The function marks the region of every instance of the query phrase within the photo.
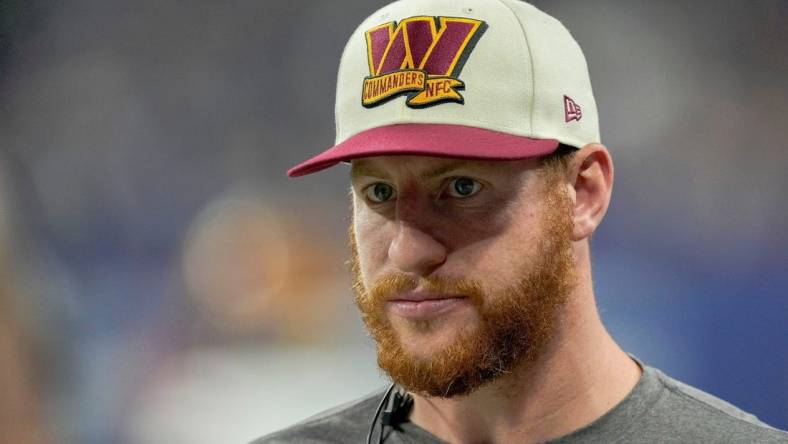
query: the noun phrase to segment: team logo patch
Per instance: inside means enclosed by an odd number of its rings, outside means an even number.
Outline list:
[[[464,99],[457,90],[464,89],[464,82],[458,78],[463,66],[478,40],[487,28],[486,22],[474,19],[447,17],[415,16],[396,22],[384,23],[365,32],[370,76],[364,78],[362,93],[362,106],[370,108],[401,95],[407,95],[406,105],[414,109],[449,101],[463,104]]]

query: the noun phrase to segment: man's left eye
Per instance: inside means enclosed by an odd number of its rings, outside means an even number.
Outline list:
[[[478,181],[467,177],[459,177],[451,180],[448,184],[447,192],[451,197],[460,198],[466,198],[475,194],[481,190],[482,186]]]

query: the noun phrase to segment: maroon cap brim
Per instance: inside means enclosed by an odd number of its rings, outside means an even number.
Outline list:
[[[353,136],[318,155],[288,170],[288,176],[295,177],[310,174],[332,166],[342,161],[365,157],[387,155],[417,155],[458,158],[497,160],[514,160],[551,154],[558,146],[560,141],[553,139],[537,139],[509,134],[491,130],[460,125],[442,124],[396,124],[367,130]]]

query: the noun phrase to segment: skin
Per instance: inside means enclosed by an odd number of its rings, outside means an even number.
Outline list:
[[[519,280],[518,272],[535,260],[527,252],[538,240],[540,216],[545,209],[537,160],[487,162],[416,156],[379,156],[352,161],[353,229],[357,244],[360,276],[366,285],[390,273],[404,273],[415,277],[435,275],[462,276],[479,280],[490,295]],[[597,313],[591,278],[589,240],[608,208],[613,184],[613,163],[608,150],[600,144],[588,144],[576,153],[561,184],[572,201],[572,260],[577,280],[566,303],[559,311],[555,334],[536,361],[477,389],[468,396],[448,398],[415,395],[410,420],[445,441],[456,443],[476,443],[541,442],[570,433],[588,424],[610,410],[632,390],[642,371],[608,335]],[[448,345],[460,332],[477,327],[479,318],[472,304],[461,304],[432,321],[431,329],[420,328],[410,321],[389,313],[390,322],[410,353],[425,357]],[[481,184],[479,191],[469,197],[452,195],[452,178],[469,177]],[[395,193],[387,202],[374,202],[369,188],[380,181],[391,186]]]

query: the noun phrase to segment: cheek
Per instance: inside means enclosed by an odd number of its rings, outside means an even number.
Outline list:
[[[520,279],[522,270],[532,260],[523,245],[515,242],[500,239],[472,253],[476,259],[472,269],[474,274],[482,280],[487,291],[494,292],[510,287]]]
[[[354,213],[353,226],[359,270],[361,277],[366,284],[376,277],[384,265],[388,255],[388,244],[383,227],[384,221],[374,221],[374,215],[365,214],[363,210]]]
[[[512,211],[511,195],[498,193],[492,194],[470,203],[455,203],[450,201],[445,205],[434,207],[431,235],[438,241],[447,247],[449,251],[459,251],[469,247],[475,248],[480,245],[489,244],[502,236],[520,215]]]
[[[469,276],[483,281],[486,290],[492,292],[509,288],[522,278],[524,270],[529,270],[536,259],[541,229],[537,216],[531,212],[523,211],[518,213],[518,217],[511,218],[506,226],[496,231],[494,236],[490,236],[480,241],[469,244],[457,252],[459,260],[464,264],[462,268],[466,269]]]

